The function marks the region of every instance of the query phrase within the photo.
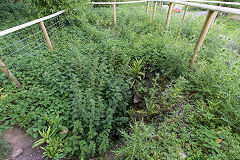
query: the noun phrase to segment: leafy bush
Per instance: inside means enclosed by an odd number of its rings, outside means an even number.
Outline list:
[[[10,27],[15,27],[13,26],[19,25],[28,21],[29,20],[31,20],[27,17],[30,17],[30,13],[28,11],[28,6],[25,1],[23,1],[16,3],[15,4],[13,0],[1,0],[0,3],[0,20],[1,18],[0,26],[0,30],[8,29]]]
[[[20,14],[25,12],[25,10],[23,6],[25,6],[21,3],[14,3],[14,1],[12,0],[2,0],[0,3],[1,10],[0,11],[0,17],[1,19],[5,19],[5,18],[13,16],[10,14],[16,13],[16,12],[20,13]]]
[[[56,1],[50,0],[29,0],[30,5],[33,6],[34,9],[39,16],[40,17],[46,16],[59,11],[64,10],[65,10],[66,19],[70,22],[74,22],[79,21],[84,17],[84,12],[82,12],[83,8],[83,6],[87,5],[86,1],[84,0],[78,1],[80,0],[54,0]]]
[[[126,112],[129,98],[129,89],[128,82],[124,80],[124,76],[117,73],[113,74],[114,72],[108,64],[104,57],[100,58],[96,56],[88,56],[80,59],[79,68],[79,72],[74,76],[75,82],[72,87],[74,88],[75,95],[75,99],[77,106],[74,111],[73,118],[77,119],[74,123],[74,131],[73,135],[69,139],[69,146],[75,146],[73,152],[78,153],[78,155],[84,158],[86,154],[90,155],[94,155],[96,153],[102,153],[106,151],[109,147],[110,141],[109,142],[110,137],[118,136],[118,129],[123,127],[126,123],[128,119]]]

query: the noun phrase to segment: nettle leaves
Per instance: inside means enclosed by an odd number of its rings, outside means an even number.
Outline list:
[[[72,89],[74,90],[76,107],[74,112],[77,112],[76,120],[76,124],[74,127],[75,133],[69,138],[78,140],[76,151],[78,153],[83,157],[87,154],[101,153],[105,152],[108,147],[109,149],[110,136],[117,135],[119,134],[118,129],[124,127],[128,120],[126,112],[129,98],[130,98],[129,87],[128,83],[125,79],[123,75],[116,74],[110,65],[108,65],[106,58],[99,58],[98,55],[87,55],[79,57],[79,72],[73,75],[74,81],[72,85]],[[85,151],[80,148],[89,148]],[[80,137],[77,135],[81,135]]]

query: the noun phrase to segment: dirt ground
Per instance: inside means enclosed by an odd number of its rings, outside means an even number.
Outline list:
[[[33,149],[32,150],[32,146],[34,143],[34,139],[28,136],[26,132],[22,129],[17,126],[13,126],[13,129],[7,131],[2,133],[4,137],[4,138],[11,146],[11,159],[8,160],[45,160],[42,157],[43,150],[41,148],[37,147]]]

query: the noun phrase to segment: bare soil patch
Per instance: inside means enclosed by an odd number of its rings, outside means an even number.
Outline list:
[[[13,128],[6,131],[2,133],[4,137],[4,138],[11,146],[11,159],[16,160],[45,160],[42,157],[43,150],[39,147],[32,149],[32,145],[34,144],[34,139],[28,136],[25,130],[24,130],[17,126],[13,126]]]

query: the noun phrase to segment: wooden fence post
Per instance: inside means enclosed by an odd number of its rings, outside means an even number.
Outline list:
[[[209,10],[204,24],[200,35],[199,39],[198,39],[194,49],[194,53],[197,53],[202,45],[205,38],[212,23],[216,17],[215,16],[217,13],[217,11],[213,11]],[[193,65],[195,60],[197,56],[197,54],[194,54],[190,60],[190,64]]]
[[[160,4],[160,13],[162,13],[163,3],[163,1],[161,1]]]
[[[147,1],[146,12],[147,13],[148,13],[149,5],[149,1]]]
[[[169,27],[170,20],[173,7],[173,3],[170,3],[167,17],[166,26],[167,27]]]
[[[7,67],[4,63],[0,61],[0,70],[8,75],[8,78],[17,85],[18,88],[22,88],[22,85],[21,84],[17,79],[13,78],[13,73],[12,75],[11,71],[9,71]]]
[[[157,4],[157,3],[158,2],[154,1],[154,5],[153,10],[152,18],[153,20],[155,15]]]
[[[116,24],[116,4],[113,4],[113,11],[114,21],[115,26]]]
[[[53,48],[49,37],[47,31],[43,22],[40,22],[40,26],[43,32],[45,38],[50,50],[54,49]]]
[[[183,21],[188,10],[189,6],[186,6],[182,19]]]
[[[212,26],[214,24],[216,17],[217,19],[218,12],[216,12],[214,16],[213,20],[211,24]],[[221,7],[221,4],[218,5]]]

